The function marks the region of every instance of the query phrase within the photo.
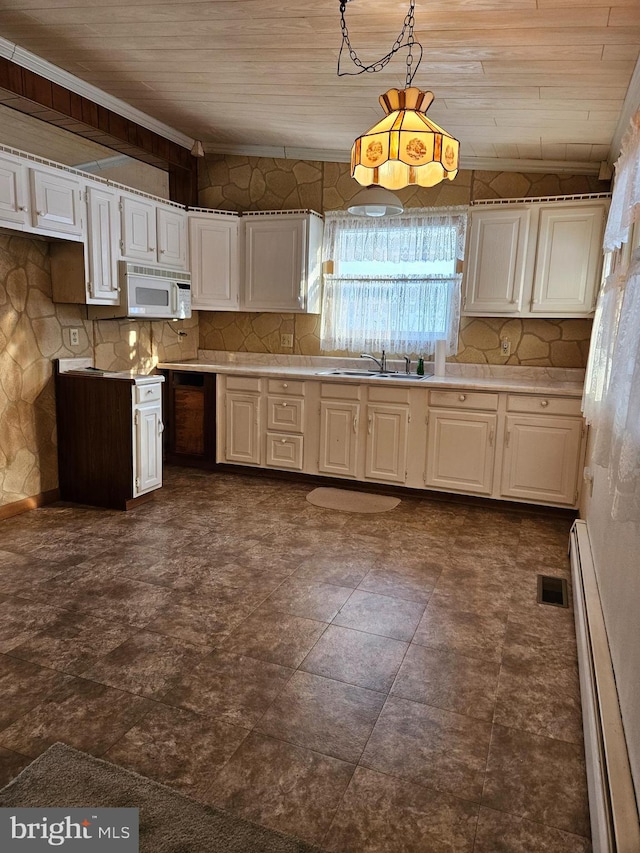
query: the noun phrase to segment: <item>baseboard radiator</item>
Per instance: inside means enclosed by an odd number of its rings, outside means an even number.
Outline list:
[[[640,853],[640,825],[610,653],[598,588],[592,551],[586,521],[575,521],[570,534],[570,551],[584,731],[587,776],[593,847],[594,853]]]

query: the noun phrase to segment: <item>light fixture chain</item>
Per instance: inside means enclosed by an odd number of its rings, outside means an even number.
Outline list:
[[[354,76],[365,72],[374,73],[383,70],[397,52],[406,48],[408,52],[406,60],[406,87],[410,86],[420,63],[423,51],[420,43],[416,41],[414,35],[415,11],[415,0],[409,0],[409,8],[404,20],[402,28],[391,49],[384,57],[366,66],[359,57],[351,42],[345,16],[346,5],[349,0],[339,0],[340,12],[340,23],[342,35],[342,41],[339,52],[337,72],[338,76]],[[341,71],[341,61],[345,47],[352,62],[359,69],[356,71]],[[414,47],[419,50],[417,62],[414,63]]]

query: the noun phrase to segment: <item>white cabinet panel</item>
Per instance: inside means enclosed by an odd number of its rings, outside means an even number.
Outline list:
[[[29,224],[29,214],[27,202],[27,178],[26,169],[22,163],[7,156],[0,156],[0,223],[9,223],[10,227],[23,226]]]
[[[119,303],[118,274],[118,217],[116,193],[107,187],[90,185],[87,189],[87,208],[88,222],[86,250],[87,254],[87,304]]]
[[[32,222],[34,227],[49,232],[80,236],[83,230],[81,192],[81,186],[78,179],[62,174],[32,168],[30,172],[32,197]]]
[[[225,455],[225,461],[243,464],[259,465],[261,461],[260,456],[260,419],[259,396],[234,392],[227,392],[225,400],[226,412]]]
[[[604,204],[571,206],[564,204],[544,206],[540,212],[533,295],[531,312],[550,315],[590,313],[594,308],[596,289],[601,266],[602,250],[602,236],[604,225],[605,208]]]
[[[511,209],[472,210],[467,263],[465,309],[467,313],[485,314],[493,312],[514,313],[520,311],[523,289],[531,214],[527,208]]]
[[[163,429],[161,405],[156,403],[151,405],[137,407],[134,412],[134,488],[133,493],[135,497],[162,486],[162,433]]]
[[[187,251],[186,214],[184,210],[158,206],[157,211],[157,247],[158,251],[157,260],[161,265],[180,269],[187,269]]]
[[[124,258],[154,263],[157,259],[156,230],[156,207],[152,201],[136,197],[123,196],[121,201],[122,209],[122,230],[121,251]]]
[[[429,416],[427,447],[427,467],[425,480],[427,485],[450,490],[484,494],[490,494],[492,490],[497,416],[478,412],[432,410]]]
[[[285,435],[274,433],[267,433],[266,438],[266,466],[290,470],[302,470],[303,464],[303,439],[302,435]]]
[[[319,471],[330,474],[348,477],[355,477],[357,473],[357,458],[359,415],[360,405],[355,403],[326,401],[322,400],[320,406],[320,442]]]
[[[407,430],[409,418],[409,408],[405,406],[369,405],[367,409],[367,431],[365,476],[371,479],[403,483],[406,479],[407,447]]]
[[[267,429],[288,432],[302,432],[304,420],[304,400],[295,398],[281,398],[269,396],[267,399]]]
[[[576,487],[582,439],[582,420],[577,418],[561,418],[549,416],[508,415],[506,419],[505,450],[501,494],[506,497],[512,497],[539,502],[551,502],[572,505],[576,502]]]
[[[192,277],[192,305],[193,309],[216,310],[238,310],[240,306],[240,267],[239,244],[240,221],[237,215],[208,214],[208,215],[189,215],[189,246],[190,266]]]

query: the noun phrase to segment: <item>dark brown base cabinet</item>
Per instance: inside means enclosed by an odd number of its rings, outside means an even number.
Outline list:
[[[60,496],[62,500],[115,509],[130,509],[152,497],[154,491],[162,486],[162,377],[154,376],[139,378],[111,378],[107,375],[77,375],[59,372],[56,377],[56,400]]]
[[[164,401],[164,420],[166,425],[164,441],[166,461],[173,464],[205,468],[216,468],[216,375],[211,373],[166,370],[162,372],[166,379]]]

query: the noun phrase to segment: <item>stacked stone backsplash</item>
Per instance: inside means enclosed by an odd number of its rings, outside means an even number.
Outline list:
[[[350,200],[360,188],[350,176],[348,164],[232,156],[206,155],[199,170],[200,205],[233,211],[309,208],[321,211],[346,209]],[[592,320],[480,318],[461,318],[458,353],[447,360],[454,362],[577,367],[586,366]],[[222,312],[200,312],[200,348],[207,349],[313,355],[343,355],[347,353],[323,352],[320,347],[320,318],[316,315]],[[432,188],[409,187],[397,192],[406,207],[467,205],[473,200],[497,198],[519,198],[609,191],[609,184],[591,176],[477,171],[462,170],[453,182],[446,181]],[[510,337],[511,353],[507,359],[499,352],[500,337]],[[281,334],[293,334],[294,346],[290,348],[281,347]]]
[[[19,236],[0,236],[0,506],[55,489],[57,485],[57,461],[55,405],[51,360],[63,357],[92,357],[97,366],[107,369],[135,369],[146,373],[160,360],[194,358],[198,352],[197,318],[177,324],[121,321],[89,321],[84,306],[52,303],[48,243]],[[80,329],[80,346],[70,348],[69,328]],[[181,327],[189,333],[186,338],[179,338],[171,327]]]

